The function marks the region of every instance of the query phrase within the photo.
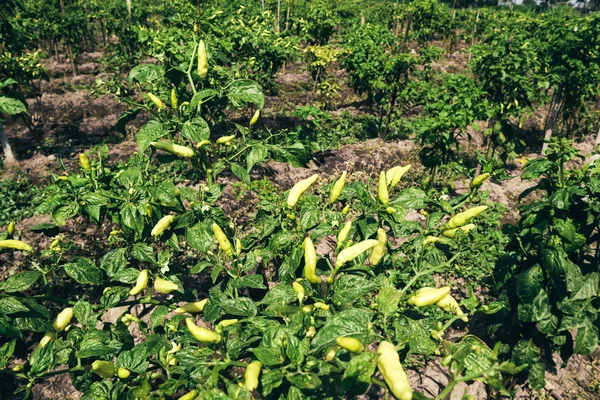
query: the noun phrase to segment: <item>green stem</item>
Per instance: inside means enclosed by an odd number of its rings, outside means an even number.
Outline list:
[[[69,368],[65,369],[57,370],[48,372],[38,376],[34,379],[38,380],[53,376],[59,375],[65,373],[75,372],[77,371],[81,371],[85,370],[83,368],[78,366],[78,367]]]
[[[406,284],[404,288],[400,290],[400,294],[404,294],[410,286],[411,286],[422,276],[430,274],[438,271],[444,269],[448,265],[452,263],[461,253],[457,253],[450,259],[444,263],[438,266],[427,269],[423,271],[417,272],[413,278]]]
[[[453,389],[458,383],[462,382],[466,382],[485,376],[497,367],[494,366],[482,372],[476,373],[462,377],[454,378],[438,396],[436,396],[434,400],[442,400],[448,397],[451,393]]]
[[[191,75],[191,71],[193,66],[193,64],[195,57],[194,57],[197,51],[198,45],[195,44],[194,47],[188,68],[186,72],[186,75],[188,79],[189,83],[194,94],[194,96],[197,92],[196,88]]]

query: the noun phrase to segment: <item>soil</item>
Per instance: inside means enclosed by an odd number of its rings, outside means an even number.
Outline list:
[[[98,144],[109,144],[109,156],[111,160],[123,160],[138,149],[132,135],[124,136],[113,129],[117,118],[126,108],[108,96],[92,97],[89,92],[96,79],[106,77],[98,61],[101,53],[87,53],[82,56],[83,61],[77,78],[65,73],[69,68],[69,64],[55,59],[45,61],[51,80],[40,85],[41,96],[27,100],[39,132],[34,136],[18,121],[6,125],[7,135],[19,162],[20,170],[35,183],[46,183],[50,174],[61,170],[61,160],[69,167],[76,159],[76,154]],[[414,139],[383,143],[378,139],[372,139],[316,154],[307,168],[295,168],[286,164],[272,161],[254,171],[255,177],[268,176],[274,185],[285,191],[300,179],[317,172],[324,177],[336,176],[341,170],[346,170],[356,179],[366,179],[376,175],[382,168],[402,164],[413,163],[413,168],[409,175],[421,171]],[[590,357],[573,356],[566,367],[559,367],[547,373],[547,388],[543,393],[534,395],[527,387],[517,385],[516,399],[548,398],[563,399],[599,399],[600,395],[591,390],[599,384],[598,352]],[[300,64],[287,65],[286,72],[277,74],[278,96],[267,96],[263,117],[267,128],[274,129],[294,121],[267,117],[288,115],[298,107],[320,101],[313,91],[313,82],[309,74],[301,69]],[[491,200],[505,205],[508,210],[505,221],[517,221],[519,194],[537,182],[520,180],[522,164],[515,162],[507,180],[485,182],[482,189],[489,192]],[[449,380],[446,370],[436,362],[431,362],[421,372],[409,371],[409,376],[414,388],[429,396],[436,396]],[[79,394],[72,386],[68,376],[60,375],[34,387],[33,399],[79,399]],[[244,222],[255,201],[254,195],[246,193],[240,203],[233,179],[227,178],[222,207],[237,216],[236,223]],[[450,73],[465,71],[469,54],[460,47],[455,52],[447,54],[431,67]],[[338,115],[345,111],[355,114],[362,112],[363,105],[360,98],[344,85],[335,101],[337,105],[331,114]],[[460,384],[452,393],[451,399],[460,399],[463,393],[469,393],[477,399],[486,399],[491,397],[482,383]],[[472,139],[462,145],[469,149],[479,148],[482,144],[480,129],[474,127],[467,130]],[[20,228],[25,230],[37,224],[51,222],[48,216],[36,216],[20,222]],[[98,232],[88,228],[79,245],[92,246]],[[582,153],[589,154],[595,148],[592,138],[576,144]],[[468,190],[468,181],[457,181],[452,184],[457,194]],[[81,221],[74,221],[66,227],[66,231],[81,232]],[[0,264],[16,265],[20,264],[17,254],[15,259],[0,258]],[[525,122],[539,127],[542,113]],[[361,398],[381,398],[381,393],[374,390]],[[2,267],[0,273],[4,276],[15,272]],[[343,81],[345,73],[341,71],[336,74],[339,82]],[[2,178],[9,178],[13,172],[7,170]],[[323,243],[322,252],[328,251],[328,243]],[[537,154],[530,152],[526,157],[535,158]],[[240,204],[248,204],[245,209],[238,209]]]

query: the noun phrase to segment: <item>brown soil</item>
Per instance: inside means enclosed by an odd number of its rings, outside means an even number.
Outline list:
[[[101,68],[96,61],[101,54],[86,54],[78,77],[65,76],[69,65],[50,59],[45,64],[52,78],[51,83],[42,83],[41,98],[28,100],[29,106],[40,132],[35,138],[19,123],[7,124],[7,133],[22,170],[36,182],[44,181],[50,173],[61,170],[60,159],[66,160],[68,167],[75,154],[98,143],[110,143],[109,154],[111,160],[124,160],[138,148],[136,142],[115,132],[114,125],[124,107],[108,96],[93,98],[82,87],[90,87],[101,74]],[[377,138],[317,154],[307,168],[294,168],[286,164],[273,161],[254,170],[255,176],[268,176],[276,187],[286,190],[299,179],[318,173],[324,178],[329,179],[346,169],[356,180],[375,176],[382,168],[394,165],[413,163],[413,169],[408,175],[421,171],[413,139],[383,143]],[[547,398],[564,399],[599,399],[598,395],[590,391],[591,386],[599,384],[598,353],[587,357],[573,356],[567,366],[547,373],[548,384],[545,393],[535,395],[526,387],[518,387],[515,399]],[[265,116],[289,115],[296,108],[319,100],[312,91],[313,82],[309,74],[301,69],[300,64],[289,65],[286,72],[276,75],[280,89],[279,96],[267,96]],[[491,200],[504,204],[509,210],[506,219],[513,222],[519,218],[517,208],[519,193],[536,183],[519,179],[522,165],[515,163],[510,179],[502,182],[487,181],[482,188],[490,193]],[[448,373],[436,362],[428,364],[423,372],[408,371],[414,388],[429,396],[436,396],[449,381]],[[227,187],[224,193],[222,207],[236,216],[236,223],[245,222],[255,202],[254,194],[244,193],[241,201],[237,198],[238,190],[233,180],[226,179]],[[77,399],[80,395],[72,386],[67,376],[57,376],[34,388],[33,399]],[[453,53],[446,55],[433,67],[450,73],[465,71],[468,55],[462,48]],[[335,116],[345,110],[354,113],[361,112],[362,102],[350,89],[344,85],[336,102]],[[466,391],[477,399],[487,399],[490,395],[482,383],[456,386],[450,399],[459,399]],[[467,133],[473,138],[462,145],[471,149],[481,147],[480,129],[470,129]],[[50,220],[45,215],[22,220],[19,227],[23,230]],[[85,238],[78,237],[84,247],[104,233],[85,228]],[[576,144],[583,153],[588,154],[595,148],[592,139]],[[82,226],[77,221],[66,227],[67,234],[80,235]],[[470,182],[454,181],[454,189],[459,193],[466,191]],[[14,259],[0,258],[0,264],[19,265],[18,254]],[[367,393],[366,398],[381,398],[381,393],[376,391]],[[319,243],[321,251],[327,252],[329,244]],[[16,271],[3,269],[3,277]],[[272,129],[282,122],[274,120]],[[339,79],[344,77],[343,71],[338,74]],[[528,158],[535,158],[536,154],[528,154]],[[40,247],[45,247],[47,243],[39,243]],[[540,115],[535,123],[539,125]]]

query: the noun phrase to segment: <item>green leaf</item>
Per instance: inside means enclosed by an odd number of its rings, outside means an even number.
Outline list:
[[[16,115],[22,113],[27,113],[26,105],[22,102],[20,100],[3,96],[0,96],[0,114]]]
[[[132,248],[131,253],[132,257],[140,261],[149,263],[156,264],[156,259],[153,248],[153,246],[142,243],[135,243]]]
[[[228,314],[239,316],[251,317],[257,315],[257,308],[254,302],[250,298],[244,297],[239,297],[235,299],[230,299],[224,300],[221,304],[221,308]]]
[[[199,142],[210,138],[210,129],[207,122],[203,118],[199,117],[196,117],[190,121],[186,121],[182,126],[181,131],[182,136],[187,139],[194,142]]]
[[[82,396],[80,400],[112,400],[111,392],[113,388],[113,383],[109,380],[103,380],[98,382],[93,382],[89,388],[85,392]]]
[[[544,362],[537,362],[531,366],[529,372],[529,382],[531,387],[535,390],[540,390],[546,387],[545,373],[546,369]]]
[[[535,159],[528,161],[523,169],[521,179],[526,180],[537,178],[551,169],[554,164],[546,158],[540,157]]]
[[[53,348],[54,343],[51,341],[43,347],[38,346],[32,353],[29,359],[30,365],[30,374],[34,377],[42,374],[54,366],[55,360]]]
[[[231,284],[233,288],[243,288],[264,289],[268,288],[264,284],[264,277],[259,274],[255,274],[251,275],[246,275],[239,278],[234,279]]]
[[[351,304],[355,301],[367,295],[376,291],[380,285],[378,280],[367,279],[360,275],[342,274],[335,282],[332,288],[333,293],[332,300],[334,303]]]
[[[320,220],[320,216],[321,214],[319,208],[310,204],[309,206],[303,207],[301,211],[300,220],[301,227],[303,231],[307,231],[317,225]]]
[[[261,110],[264,106],[264,95],[260,86],[255,81],[247,79],[240,79],[230,83],[227,95],[232,104],[236,107],[240,107],[248,103],[255,103]]]
[[[361,337],[367,334],[368,325],[371,320],[372,314],[366,310],[358,309],[348,309],[340,312],[332,316],[317,333],[313,339],[311,345],[316,351],[320,351],[334,343],[337,337]]]
[[[142,174],[139,168],[132,167],[123,170],[117,179],[120,184],[126,188],[132,188],[142,183]]]
[[[150,120],[150,121],[143,125],[140,129],[137,136],[137,142],[140,148],[140,151],[144,152],[150,145],[150,143],[157,140],[157,139],[167,135],[168,133],[167,129],[158,121],[154,120]]]
[[[41,276],[41,273],[37,271],[25,271],[11,276],[7,279],[0,285],[0,289],[8,293],[22,292],[32,287]]]
[[[122,348],[122,343],[118,340],[108,331],[93,330],[88,332],[87,332],[79,343],[79,347],[75,354],[78,358],[97,357],[109,357],[114,355]]]
[[[64,267],[66,274],[81,284],[98,285],[103,284],[103,273],[95,264],[92,260],[85,258],[77,258],[75,261],[64,265]]]
[[[261,376],[262,395],[266,397],[283,383],[283,375],[281,371],[277,369],[273,369],[264,372]]]
[[[263,365],[268,366],[274,366],[282,364],[286,360],[283,356],[280,348],[270,347],[257,347],[259,348],[249,349],[258,359]]]
[[[156,307],[150,316],[149,323],[150,328],[154,330],[154,329],[162,324],[165,318],[169,311],[168,307],[164,306],[165,305],[161,305],[157,307]]]
[[[389,205],[394,208],[399,207],[409,209],[418,209],[425,208],[429,200],[426,194],[423,190],[414,187],[410,187],[402,190],[395,198],[390,201]]]
[[[75,318],[85,327],[89,329],[94,329],[97,323],[97,314],[93,312],[92,304],[83,300],[79,300],[73,308]]]
[[[14,339],[12,340],[7,342],[3,345],[0,348],[0,369],[5,369],[8,365],[9,361],[13,354],[16,346],[16,340]]]
[[[28,312],[29,308],[22,303],[15,297],[5,297],[0,299],[0,313],[7,315],[23,312]]]
[[[213,89],[205,89],[197,92],[192,98],[190,102],[190,108],[194,109],[197,106],[209,100],[216,95],[217,95],[217,91]]]
[[[579,327],[577,331],[577,335],[574,350],[575,354],[587,355],[593,353],[598,346],[599,339],[598,328],[587,318],[586,318],[583,326]]]
[[[67,204],[61,204],[56,207],[52,210],[51,216],[53,220],[56,224],[60,226],[64,226],[67,219],[71,218],[77,215],[79,211],[79,204],[76,202],[72,202]]]
[[[248,155],[246,160],[247,164],[247,171],[250,172],[255,165],[267,161],[269,154],[267,147],[261,144],[257,144],[252,147],[252,149]]]
[[[307,373],[295,373],[297,374],[289,373],[286,376],[286,378],[291,384],[300,389],[305,389],[312,390],[318,388],[322,385],[322,381],[315,373],[309,372]]]
[[[6,316],[0,314],[0,335],[9,338],[17,338],[22,339],[22,332],[18,327],[14,326],[13,322],[8,320]]]
[[[141,64],[134,67],[130,72],[128,77],[129,83],[139,82],[140,83],[151,82],[158,79],[162,78],[164,76],[164,72],[162,68],[158,65],[154,64]]]
[[[370,380],[374,373],[377,365],[377,354],[370,352],[365,352],[352,357],[350,361],[347,365],[342,378],[342,387],[349,395],[357,395],[365,393],[368,389],[370,385]]]
[[[126,126],[127,124],[135,119],[139,113],[144,108],[140,107],[134,107],[136,108],[129,109],[120,114],[115,125],[115,130],[123,135],[127,135]]]
[[[264,305],[275,304],[288,304],[293,302],[297,300],[297,297],[291,285],[282,283],[275,286],[271,288],[260,302],[260,304],[266,304]]]
[[[187,243],[193,248],[199,252],[204,253],[210,249],[215,239],[209,224],[206,222],[199,222],[193,226],[186,229],[186,235],[185,235]]]
[[[230,166],[232,173],[236,175],[242,182],[248,186],[252,185],[251,184],[250,176],[247,170],[239,164],[232,162]]]
[[[523,364],[532,365],[539,361],[540,357],[540,349],[535,345],[531,339],[529,340],[521,340],[513,347],[511,360],[516,364],[519,365]]]
[[[394,325],[398,342],[398,344],[408,344],[410,353],[428,355],[434,354],[438,347],[431,337],[429,329],[424,325],[422,321],[405,317],[400,321],[396,321]]]
[[[142,374],[147,370],[149,366],[149,362],[147,358],[148,354],[148,345],[145,341],[133,347],[133,349],[124,351],[119,354],[116,364],[117,368],[125,368],[135,373]]]
[[[398,309],[398,303],[402,296],[401,292],[394,287],[390,286],[386,286],[381,289],[377,296],[377,300],[378,310],[386,317],[393,315]]]

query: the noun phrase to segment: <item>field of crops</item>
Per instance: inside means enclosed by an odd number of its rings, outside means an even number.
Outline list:
[[[492,2],[417,0],[251,0],[0,0],[0,398],[9,400],[264,399],[600,399],[600,161],[600,17],[598,1],[565,4],[554,1],[497,4]]]

